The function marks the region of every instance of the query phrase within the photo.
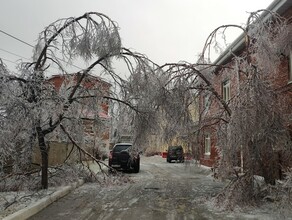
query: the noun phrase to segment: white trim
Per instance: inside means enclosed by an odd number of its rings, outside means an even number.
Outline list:
[[[226,80],[222,82],[222,96],[224,101],[227,102],[231,99],[231,84],[230,80]]]
[[[210,155],[211,153],[211,137],[209,133],[207,133],[206,135],[205,133],[204,144],[204,149],[205,147],[204,152],[205,150],[204,154],[206,155]],[[208,148],[206,147],[208,144]],[[209,151],[206,151],[207,150]]]

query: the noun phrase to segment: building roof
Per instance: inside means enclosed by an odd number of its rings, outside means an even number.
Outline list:
[[[238,52],[244,48],[245,46],[245,33],[243,33],[235,39],[230,46],[228,46],[224,52],[212,63],[215,65],[223,65],[227,63],[232,58],[233,54]],[[274,0],[266,9],[270,11],[275,12],[281,15],[282,14],[288,9],[292,6],[292,1],[290,0]],[[268,20],[271,16],[271,14],[267,12],[263,12],[260,17],[263,21]]]
[[[58,78],[74,76],[78,73],[74,73],[70,74],[56,74],[51,76],[46,79],[49,80],[49,81],[55,78]],[[89,74],[86,74],[90,77],[98,80],[105,84],[109,84],[107,85],[111,86],[111,83],[108,82],[104,79],[98,76],[93,75]]]

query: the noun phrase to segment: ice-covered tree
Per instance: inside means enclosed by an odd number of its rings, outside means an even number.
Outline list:
[[[274,184],[280,169],[284,171],[289,165],[289,158],[291,154],[291,138],[284,120],[285,112],[289,111],[288,100],[284,100],[276,89],[277,86],[272,79],[283,64],[288,63],[288,57],[292,47],[291,34],[292,26],[288,19],[282,18],[277,14],[263,9],[250,15],[246,26],[232,25],[224,25],[217,28],[207,38],[205,46],[198,62],[194,64],[183,62],[166,64],[160,67],[160,75],[156,72],[154,76],[140,74],[132,76],[130,93],[138,102],[142,102],[145,107],[152,110],[150,114],[139,120],[140,130],[156,126],[154,130],[164,138],[168,140],[180,135],[187,135],[191,133],[200,132],[209,127],[216,130],[219,155],[218,175],[223,178],[235,175],[234,179],[225,192],[218,197],[220,201],[224,197],[229,205],[247,202],[256,197],[257,190],[254,181],[254,175],[261,174],[267,184]],[[213,47],[217,48],[223,44],[228,47],[226,40],[226,29],[235,28],[243,31],[244,49],[235,53],[230,52],[230,61],[226,64],[214,65],[210,60],[210,54]],[[214,108],[208,110],[206,105],[199,114],[199,122],[195,124],[190,115],[189,106],[195,102],[194,96],[202,94],[208,97],[208,106],[213,105]],[[234,93],[229,102],[225,101],[219,89],[222,82],[215,81],[222,75],[227,75],[236,79],[237,86],[233,88]],[[242,161],[243,175],[239,175],[238,167]],[[264,15],[269,18],[263,20]]]
[[[220,176],[224,178],[233,173],[236,177],[224,193],[219,196],[221,202],[224,197],[228,205],[232,206],[236,204],[249,202],[252,199],[257,197],[256,183],[254,185],[254,175],[262,175],[267,184],[274,184],[280,170],[285,170],[289,165],[289,158],[292,152],[291,145],[291,138],[288,131],[287,122],[284,117],[286,112],[289,112],[289,101],[284,99],[285,95],[276,89],[280,87],[274,79],[277,74],[285,63],[288,64],[288,59],[292,44],[291,38],[292,30],[292,26],[288,19],[281,17],[277,14],[266,10],[260,10],[251,14],[245,27],[240,27],[232,25],[221,26],[212,33],[206,42],[205,52],[213,45],[217,46],[218,36],[220,32],[224,34],[226,29],[232,27],[240,28],[244,31],[245,45],[245,50],[240,53],[233,53],[231,61],[225,65],[220,65],[221,70],[217,74],[227,75],[235,78],[236,85],[233,89],[234,94],[228,103],[229,111],[225,108],[217,108],[217,115],[220,116],[220,120],[210,122],[206,121],[202,121],[205,126],[214,126],[215,122],[218,135],[217,137],[220,155],[218,171]],[[244,175],[238,175],[238,171],[236,167],[240,166],[240,161]],[[265,15],[269,19],[263,19]],[[214,85],[218,82],[213,82]]]
[[[138,67],[140,72],[146,71],[146,66],[150,69],[149,61],[143,55],[134,53],[122,47],[117,24],[104,14],[90,12],[78,17],[74,17],[58,20],[49,25],[40,35],[34,51],[33,62],[20,65],[18,75],[11,74],[2,67],[0,74],[1,102],[1,164],[6,159],[14,158],[15,164],[20,169],[24,168],[23,163],[29,163],[27,154],[31,155],[33,146],[38,145],[41,155],[41,188],[48,188],[48,161],[49,149],[48,142],[54,132],[60,132],[65,137],[76,145],[84,140],[83,122],[89,112],[95,114],[93,119],[97,124],[100,120],[97,113],[101,102],[112,100],[131,106],[126,100],[122,101],[123,86],[125,81],[114,70],[112,60],[121,60],[125,62],[131,75]],[[119,92],[109,94],[109,90],[104,90],[99,84],[95,85],[92,75],[94,67],[98,77],[102,75],[114,83],[119,88]],[[50,73],[63,74],[67,86],[57,89],[46,77]],[[76,72],[70,72],[70,64],[74,65],[76,61],[83,61],[88,66]],[[80,151],[93,158],[90,154],[78,145]]]

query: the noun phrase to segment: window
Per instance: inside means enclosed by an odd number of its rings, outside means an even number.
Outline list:
[[[227,80],[223,82],[222,85],[222,96],[224,101],[227,102],[229,101],[231,97],[230,92],[230,80]]]
[[[125,144],[116,144],[114,148],[113,147],[113,152],[120,152],[126,150],[132,146],[133,145],[127,144],[123,145]]]
[[[210,155],[211,149],[211,141],[210,134],[205,134],[205,155]]]
[[[208,110],[210,105],[210,94],[205,94],[204,99],[204,104],[203,102],[204,106],[204,110]]]
[[[289,73],[288,71],[289,76],[288,83],[292,83],[292,51],[290,51],[289,60]]]

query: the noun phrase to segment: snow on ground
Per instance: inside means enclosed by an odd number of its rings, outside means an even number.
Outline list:
[[[196,170],[196,172],[207,176],[206,182],[201,184],[212,184],[213,179],[211,175],[212,173],[209,167],[200,166],[193,162],[183,164],[179,163],[174,163],[170,164],[166,162],[166,159],[159,156],[147,157],[142,156],[141,161],[141,171],[139,175],[129,174],[113,176],[97,186],[98,183],[92,184],[86,184],[79,189],[92,192],[92,188],[100,188],[101,191],[106,190],[104,191],[110,195],[111,190],[115,195],[118,190],[124,188],[125,184],[130,184],[128,177],[135,182],[145,181],[145,178],[149,178],[154,177],[153,173],[146,171],[152,164],[162,168],[172,167],[175,171],[184,166],[184,171],[188,170],[188,175],[192,175],[193,171]],[[292,211],[277,201],[271,202],[264,201],[259,207],[251,206],[243,209],[238,207],[231,212],[223,211],[224,215],[229,217],[227,219],[252,219],[275,220],[273,219],[282,220],[292,220]],[[0,219],[19,210],[28,206],[42,198],[46,197],[60,189],[63,187],[51,187],[47,190],[32,191],[12,192],[0,192]],[[222,210],[220,210],[209,201],[203,201],[211,212],[222,214]],[[90,167],[96,172],[98,171],[98,166],[94,165]],[[186,174],[180,173],[181,177]],[[198,171],[197,167],[201,167]]]
[[[0,219],[1,219],[11,214],[28,206],[32,204],[45,197],[50,195],[56,191],[62,189],[59,187],[57,188],[51,188],[47,190],[31,191],[10,192],[0,192]]]
[[[0,219],[29,206],[46,197],[48,197],[52,194],[60,190],[63,190],[67,187],[77,182],[79,178],[78,177],[77,169],[71,169],[67,167],[64,169],[56,169],[55,175],[49,181],[49,189],[45,190],[39,190],[33,191],[29,190],[17,191],[0,192]],[[95,163],[90,161],[83,164],[90,167],[93,172],[96,173],[96,177],[97,177],[95,185],[107,188],[107,190],[111,190],[111,188],[116,188],[123,183],[131,182],[131,180],[125,176],[118,175],[112,176],[109,178],[105,178],[104,174],[100,171],[100,167]],[[101,164],[101,168],[102,168],[104,172],[107,172],[107,167]],[[80,176],[84,178],[84,174]],[[27,182],[25,186],[27,188]],[[87,189],[86,185],[84,189]],[[61,171],[58,173],[56,172]]]

